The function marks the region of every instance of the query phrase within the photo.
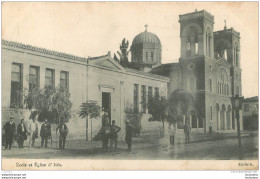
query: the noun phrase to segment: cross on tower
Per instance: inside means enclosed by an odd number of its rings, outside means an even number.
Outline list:
[[[224,25],[224,30],[226,30],[227,29],[226,24],[226,20],[224,20],[225,26]]]
[[[147,29],[148,25],[146,23],[145,25],[144,28],[145,26],[145,31],[147,31]]]

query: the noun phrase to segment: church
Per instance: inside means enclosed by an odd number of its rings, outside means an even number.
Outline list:
[[[142,70],[151,73],[167,77],[171,80],[168,86],[168,98],[174,93],[185,97],[188,103],[187,115],[190,121],[192,128],[202,132],[229,130],[236,130],[236,116],[232,110],[231,97],[237,95],[242,96],[241,70],[240,63],[240,33],[232,28],[227,29],[226,24],[223,30],[218,31],[214,31],[214,16],[204,10],[200,11],[195,10],[195,12],[184,14],[179,16],[181,49],[181,55],[178,63],[161,64],[162,46],[159,38],[154,34],[146,30],[135,37],[131,47],[132,61],[140,64]],[[178,123],[185,123],[179,120]],[[239,115],[242,116],[242,110]],[[242,119],[240,126],[243,124]]]
[[[214,32],[214,17],[206,11],[201,10],[179,16],[181,48],[181,55],[178,63],[162,64],[162,45],[158,36],[146,30],[139,34],[133,39],[131,47],[131,62],[139,65],[138,69],[122,67],[116,60],[112,58],[110,52],[102,56],[86,58],[64,53],[6,40],[2,40],[2,123],[6,122],[11,114],[15,116],[16,124],[22,118],[29,122],[28,110],[24,109],[21,100],[17,95],[16,91],[31,87],[30,82],[42,89],[46,85],[56,86],[63,83],[70,91],[72,104],[72,117],[68,124],[70,130],[69,137],[82,138],[87,136],[87,140],[92,140],[103,125],[101,119],[81,119],[78,115],[80,105],[87,100],[97,101],[99,105],[107,110],[111,120],[115,120],[117,125],[122,128],[120,136],[124,136],[126,115],[130,111],[143,114],[145,120],[149,114],[142,104],[148,94],[169,97],[172,93],[185,94],[188,98],[189,103],[186,115],[177,121],[180,128],[185,118],[189,120],[193,129],[202,132],[232,130],[236,129],[235,115],[232,110],[230,97],[236,94],[242,95],[240,56],[240,34],[232,28],[223,30]],[[27,79],[34,77],[34,82]]]

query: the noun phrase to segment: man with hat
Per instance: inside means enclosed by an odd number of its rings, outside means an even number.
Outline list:
[[[128,151],[131,151],[132,141],[133,131],[134,127],[130,124],[129,120],[126,120],[126,134],[125,139],[128,146]]]
[[[59,138],[59,148],[60,150],[64,150],[65,149],[65,145],[66,139],[68,132],[68,128],[64,121],[65,120],[62,120],[60,125],[56,128],[56,134],[59,130],[60,135]]]
[[[30,142],[30,147],[34,147],[35,139],[38,138],[38,123],[37,125],[35,115],[32,119],[32,123],[31,121],[29,128],[30,134],[30,140],[29,144]]]
[[[5,141],[5,149],[9,148],[10,151],[11,149],[11,147],[13,140],[15,132],[15,123],[13,121],[14,117],[12,114],[10,117],[10,121],[8,122],[6,122],[5,126],[4,124],[5,136],[6,140]]]
[[[23,148],[24,140],[27,140],[27,131],[26,127],[24,123],[24,119],[22,117],[21,121],[20,125],[19,123],[17,127],[18,141],[18,146],[19,148]]]
[[[44,145],[45,142],[45,147],[46,149],[47,147],[48,140],[51,136],[51,125],[49,124],[47,119],[46,118],[44,124],[42,124],[40,132],[41,142],[41,147],[43,147]]]
[[[185,139],[187,145],[190,141],[191,126],[190,125],[188,121],[188,119],[185,123],[184,127]]]

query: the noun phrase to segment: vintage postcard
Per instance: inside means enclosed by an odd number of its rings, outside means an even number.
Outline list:
[[[258,23],[258,2],[2,2],[2,39],[1,43],[2,87],[2,170],[258,170]]]

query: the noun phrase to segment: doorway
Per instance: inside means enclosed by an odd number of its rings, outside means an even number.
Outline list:
[[[107,113],[109,120],[109,124],[111,124],[111,93],[106,92],[102,92],[102,109]],[[104,121],[102,117],[102,126],[104,125]]]

